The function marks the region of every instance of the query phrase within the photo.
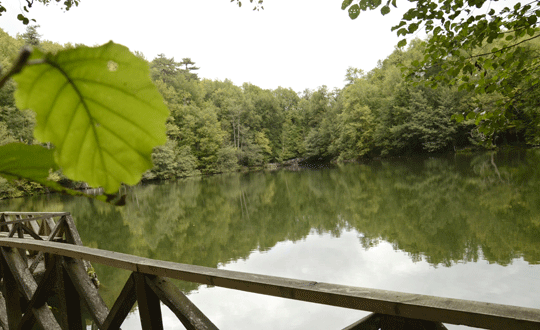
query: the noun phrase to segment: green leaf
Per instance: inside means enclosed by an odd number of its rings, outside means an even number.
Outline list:
[[[454,114],[451,116],[451,120],[452,119],[458,123],[461,123],[464,119],[464,117],[462,113],[457,113],[459,114]]]
[[[29,23],[29,19],[23,15],[22,14],[18,14],[17,17],[18,20],[23,21],[21,22],[25,25],[28,25]]]
[[[48,180],[50,172],[59,169],[54,160],[54,155],[53,150],[47,149],[38,145],[28,145],[20,143],[11,143],[0,147],[0,175],[10,180],[19,179],[26,179],[40,184],[62,193],[77,196],[83,196],[99,200],[105,202],[112,202],[118,205],[120,204],[114,200],[123,197],[114,195],[89,195],[82,192],[63,187],[56,182]]]
[[[146,170],[152,167],[151,156],[153,147],[166,143],[165,122],[169,112],[156,88],[150,80],[148,64],[143,60],[130,53],[126,47],[110,42],[97,48],[81,47],[59,52],[55,55],[44,55],[39,50],[34,50],[26,67],[13,78],[19,86],[15,95],[17,108],[22,109],[30,108],[36,112],[35,137],[42,142],[52,142],[56,147],[54,151],[55,160],[69,179],[85,182],[94,187],[102,186],[107,194],[117,191],[121,183],[136,184]]]
[[[397,31],[397,36],[403,35],[404,36],[408,33],[406,28],[402,28]]]
[[[349,15],[350,18],[354,20],[355,19],[359,16],[360,12],[360,8],[358,4],[354,4],[356,5],[351,6],[348,11]]]
[[[348,7],[349,7],[352,2],[352,0],[344,0],[342,3],[341,9],[344,10]]]
[[[402,47],[406,46],[407,42],[407,40],[405,39],[403,39],[399,41],[397,45],[398,48],[402,48]]]
[[[51,170],[57,170],[58,168],[54,160],[53,151],[37,145],[28,145],[20,143],[11,143],[0,147],[0,174],[8,179],[22,178],[38,182],[39,183],[46,181]]]
[[[390,11],[390,7],[387,5],[383,6],[381,9],[381,13],[383,16],[389,13]]]
[[[418,24],[416,23],[411,23],[408,28],[408,32],[410,33],[414,33],[418,28]]]

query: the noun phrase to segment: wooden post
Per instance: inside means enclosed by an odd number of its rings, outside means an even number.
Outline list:
[[[26,301],[31,302],[38,287],[32,275],[28,269],[28,265],[22,258],[19,253],[7,248],[1,248],[2,254],[5,261],[6,267],[3,267],[4,274],[10,273],[12,274],[16,284],[14,290],[21,289],[21,292]],[[40,306],[34,306],[31,308],[31,312],[41,327],[48,330],[61,329],[53,315],[47,304],[44,303]],[[7,305],[9,316],[11,306]],[[7,319],[10,323],[10,330],[12,327],[11,322]],[[20,305],[17,310],[20,311]],[[11,305],[15,308],[18,306]],[[14,326],[13,329],[17,329]]]
[[[2,213],[0,215],[0,231],[4,231],[9,232],[9,230],[10,230],[6,224],[3,224],[6,222],[5,215],[6,214]]]
[[[146,281],[149,286],[156,294],[159,298],[178,318],[188,330],[219,330],[185,295],[168,279],[163,277],[153,277],[155,278],[146,277]]]
[[[145,279],[146,275],[138,272],[134,272],[135,287],[139,309],[139,312],[141,320],[142,330],[163,330],[162,315],[161,313],[160,302],[157,296],[147,284]]]
[[[128,279],[121,292],[119,296],[116,300],[107,318],[103,324],[102,330],[115,330],[119,329],[121,325],[129,313],[136,302],[137,298],[135,291],[135,282],[133,272]]]
[[[71,279],[64,269],[64,258],[60,257],[56,260],[57,282],[57,294],[59,303],[60,317],[61,318],[60,322],[63,329],[69,329],[82,330],[81,304],[79,295],[73,284]]]
[[[5,330],[8,329],[9,329],[8,322],[7,314],[6,301],[2,293],[0,291],[0,327]]]
[[[96,287],[92,282],[81,261],[69,258],[64,258],[63,266],[69,276],[74,287],[79,296],[86,306],[88,311],[99,328],[102,328],[104,322],[109,314],[109,310],[100,295]],[[62,245],[74,246],[70,244],[64,244]]]
[[[54,287],[56,283],[56,266],[54,262],[49,262],[46,268],[46,271],[32,297],[29,302],[22,319],[19,328],[24,329],[32,329],[32,328],[36,321],[36,319],[34,316],[33,310],[41,307],[45,305],[48,297],[53,294]]]
[[[371,313],[358,321],[342,329],[343,330],[379,330],[380,328],[380,314],[372,313]]]
[[[20,297],[17,283],[6,262],[4,256],[0,253],[2,277],[4,281],[2,288],[5,300],[7,312],[7,316],[8,326],[9,329],[15,329],[19,324],[22,318],[22,312],[20,304]]]

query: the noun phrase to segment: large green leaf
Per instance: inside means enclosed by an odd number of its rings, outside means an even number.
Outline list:
[[[51,142],[55,145],[54,154],[55,160],[69,179],[80,181],[85,181],[92,186],[102,186],[107,194],[117,191],[121,183],[136,184],[147,169],[152,168],[151,155],[153,147],[166,143],[166,131],[165,122],[169,112],[156,88],[150,80],[148,64],[131,53],[126,47],[110,42],[100,47],[80,47],[59,52],[55,56],[34,50],[26,67],[13,78],[19,86],[15,95],[18,109],[32,109],[37,113],[36,120],[35,137],[42,142]]]
[[[83,196],[109,202],[121,206],[124,202],[125,195],[121,196],[108,195],[106,196],[100,195],[96,196],[86,194],[82,192],[63,187],[55,181],[48,180],[50,172],[59,169],[54,159],[54,155],[53,150],[47,149],[38,145],[28,145],[20,143],[11,143],[0,147],[0,175],[10,180],[19,179],[26,179],[35,182],[59,192],[76,196]]]
[[[20,143],[11,143],[0,147],[0,174],[9,179],[21,178],[30,179],[37,182],[42,182],[47,181],[50,170],[56,170],[57,166],[54,160],[52,151],[38,145],[28,145]]]

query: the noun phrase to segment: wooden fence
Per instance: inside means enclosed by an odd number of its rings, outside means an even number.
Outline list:
[[[84,329],[80,304],[84,304],[99,329],[118,329],[137,302],[143,329],[163,329],[160,303],[169,307],[187,329],[218,329],[169,279],[176,279],[290,299],[374,312],[343,330],[384,329],[446,329],[442,323],[458,324],[487,329],[540,329],[540,309],[535,309],[365,288],[245,273],[156,260],[91,248],[83,246],[70,213],[42,213],[2,212],[0,216],[0,236],[2,292],[0,299],[0,326],[4,329],[31,329],[35,323],[44,329]],[[88,270],[91,262],[128,270],[132,272],[111,310],[105,305]],[[54,313],[47,303],[53,295],[56,299],[58,312]],[[35,279],[35,274],[40,264],[45,265],[38,284]]]

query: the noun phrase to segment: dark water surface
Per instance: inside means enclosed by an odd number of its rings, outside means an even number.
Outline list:
[[[127,206],[115,207],[87,199],[55,195],[0,201],[0,209],[7,211],[71,211],[85,245],[157,259],[315,281],[540,308],[540,150],[515,150],[493,153],[385,160],[297,171],[281,171],[216,176],[128,188]],[[220,329],[341,329],[368,314],[364,312],[293,301],[183,282],[178,285]],[[130,273],[94,264],[101,282],[104,299],[111,306]],[[184,329],[172,314],[164,307],[165,329]],[[124,324],[123,329],[141,329],[135,312]]]

